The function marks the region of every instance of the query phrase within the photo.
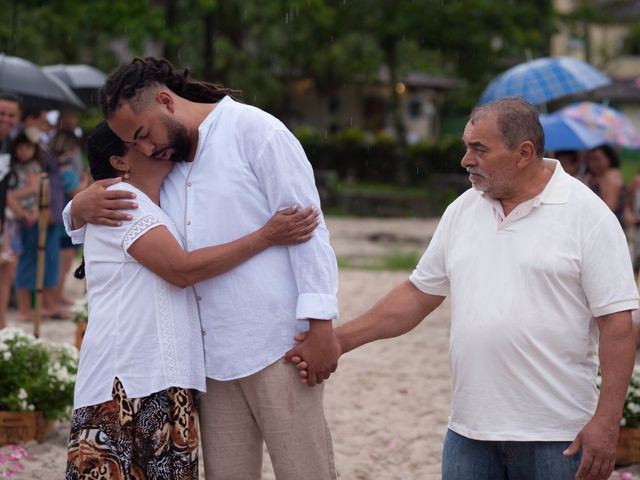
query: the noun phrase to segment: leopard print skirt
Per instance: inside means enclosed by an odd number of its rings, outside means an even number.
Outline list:
[[[90,479],[103,480],[198,480],[198,421],[195,391],[173,387],[142,398],[128,399],[120,381],[116,377],[113,388],[113,400],[97,405],[75,409],[73,415],[65,480]]]

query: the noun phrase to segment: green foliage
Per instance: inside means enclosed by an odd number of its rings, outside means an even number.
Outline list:
[[[48,344],[15,328],[0,329],[0,410],[17,411],[41,411],[45,418],[53,420],[68,416],[72,407],[75,381],[78,363],[78,352],[73,346]]]
[[[632,375],[625,399],[623,411],[623,416],[621,420],[621,426],[629,427],[640,428],[640,366],[635,366]]]
[[[88,322],[88,300],[87,296],[85,296],[75,302],[71,309],[72,315],[72,321],[77,324],[78,323]]]
[[[464,147],[459,138],[454,135],[445,135],[435,142],[431,141],[421,141],[407,147],[407,156],[409,160],[411,175],[420,178],[426,178],[435,173],[462,173],[460,162],[464,154]]]
[[[271,0],[267,2],[259,0],[98,0],[0,0],[0,51],[27,58],[39,64],[64,63],[90,63],[107,72],[133,55],[161,54],[179,65],[189,65],[195,77],[216,81],[244,91],[244,100],[277,113],[287,106],[287,82],[297,78],[313,78],[321,92],[329,92],[345,83],[357,81],[379,81],[380,67],[385,66],[392,79],[412,71],[456,76],[469,80],[463,92],[457,92],[456,105],[464,110],[473,103],[488,80],[506,67],[503,59],[524,59],[526,49],[533,57],[546,54],[554,20],[550,0],[495,1],[490,0]]]
[[[396,175],[399,162],[406,167],[409,178],[408,185],[424,185],[432,174],[461,173],[460,161],[464,153],[464,147],[456,135],[446,135],[437,141],[423,141],[407,146],[399,144],[390,134],[380,133],[370,138],[363,130],[355,128],[346,129],[327,136],[309,127],[301,127],[294,132],[304,148],[315,170],[334,170],[340,179],[349,179],[361,182],[396,182]]]
[[[0,30],[0,50],[8,54],[23,57],[42,65],[57,63],[90,63],[108,72],[119,63],[109,45],[114,40],[120,38],[127,42],[133,54],[142,54],[144,41],[150,37],[161,38],[163,34],[161,9],[149,6],[147,0],[97,0],[90,2],[75,0],[22,1],[0,0],[0,9],[7,20]]]
[[[417,251],[397,251],[375,257],[360,258],[342,257],[338,257],[338,265],[340,269],[358,269],[376,271],[412,271],[418,263],[421,257],[422,253]]]
[[[636,365],[634,368],[627,391],[625,398],[620,426],[631,428],[640,428],[640,366]],[[596,380],[596,385],[600,388],[602,380],[601,374],[599,370]]]

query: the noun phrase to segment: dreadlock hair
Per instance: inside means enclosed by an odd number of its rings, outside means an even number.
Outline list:
[[[135,58],[131,63],[120,67],[110,74],[105,84],[99,91],[99,104],[105,118],[109,119],[124,102],[131,102],[133,108],[139,106],[141,100],[140,95],[147,88],[156,85],[164,85],[177,95],[190,101],[201,103],[215,103],[227,95],[235,95],[241,92],[211,83],[189,79],[190,70],[186,67],[178,70],[167,60],[162,58],[147,57],[145,58]]]
[[[122,156],[126,154],[128,150],[127,146],[110,128],[106,121],[102,121],[94,130],[87,140],[87,155],[89,163],[91,175],[94,180],[99,180],[117,177],[119,175],[116,169],[111,165],[110,160],[111,156]],[[74,277],[80,279],[85,278],[85,261],[83,256],[81,264],[74,272]]]

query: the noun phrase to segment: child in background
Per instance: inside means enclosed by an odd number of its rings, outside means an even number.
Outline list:
[[[34,135],[29,135],[27,131],[22,131],[17,136],[14,142],[11,161],[15,179],[15,186],[8,191],[8,203],[19,226],[20,241],[23,246],[23,251],[19,257],[15,281],[18,301],[18,320],[27,321],[32,319],[33,314],[31,306],[31,292],[35,287],[35,260],[37,255],[38,219],[38,196],[39,180],[42,169],[40,161],[39,138]]]

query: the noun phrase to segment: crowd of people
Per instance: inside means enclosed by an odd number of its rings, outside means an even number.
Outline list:
[[[77,112],[71,111],[59,111],[54,123],[46,109],[23,103],[11,93],[0,93],[0,214],[2,218],[0,257],[0,329],[6,325],[6,314],[11,302],[15,300],[20,321],[28,322],[34,319],[34,297],[38,257],[39,224],[40,220],[39,195],[42,174],[46,172],[49,184],[49,197],[42,202],[48,205],[48,216],[41,220],[47,224],[44,254],[44,279],[42,297],[42,317],[68,320],[71,316],[69,308],[74,301],[64,295],[64,283],[71,266],[77,247],[73,246],[62,225],[62,210],[66,202],[88,185],[88,178],[82,157],[82,141]]]

